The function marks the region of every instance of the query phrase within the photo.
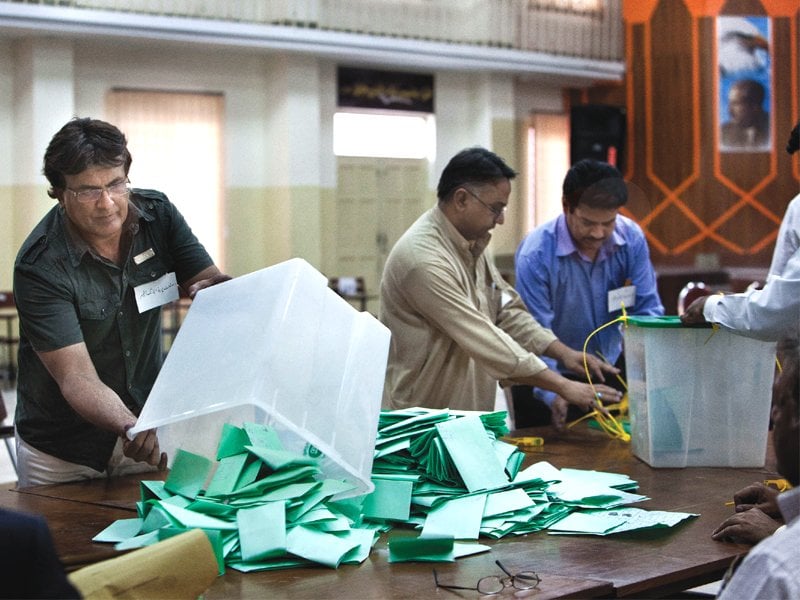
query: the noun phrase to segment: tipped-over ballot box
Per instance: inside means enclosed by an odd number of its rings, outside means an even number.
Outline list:
[[[633,454],[653,467],[717,466],[722,467],[759,467],[764,465],[771,404],[771,394],[775,365],[775,344],[743,337],[722,329],[683,327],[678,317],[629,317],[624,328],[625,355],[630,411],[631,441]]]
[[[226,422],[239,427],[246,422],[265,423],[276,429],[285,449],[320,457],[325,477],[347,480],[357,487],[350,495],[372,492],[371,471],[390,337],[389,330],[369,313],[357,311],[328,287],[327,278],[301,259],[293,259],[203,290],[197,294],[177,335],[133,432],[158,427],[160,445],[172,458],[178,448],[214,459],[222,427]]]

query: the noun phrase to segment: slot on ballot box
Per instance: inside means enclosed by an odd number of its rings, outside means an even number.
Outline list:
[[[355,489],[341,497],[372,492],[371,471],[390,337],[389,330],[369,313],[357,311],[329,287],[327,278],[302,259],[293,259],[200,291],[191,305],[132,433],[158,427],[160,445],[172,459],[179,448],[215,460],[219,436],[225,422],[240,427],[246,422],[263,423],[275,429],[286,450],[319,457],[324,476],[351,482]]]
[[[633,454],[653,467],[762,467],[765,462],[775,362],[775,344],[744,337],[719,328],[684,327],[677,316],[660,317],[629,317],[623,326],[628,390],[630,405],[631,445]]]

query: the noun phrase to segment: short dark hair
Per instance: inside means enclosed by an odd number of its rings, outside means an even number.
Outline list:
[[[563,197],[571,212],[580,204],[584,204],[593,208],[614,209],[626,205],[628,198],[628,192],[627,187],[620,171],[610,164],[592,159],[582,159],[575,163],[568,171],[564,179],[562,187]]]
[[[791,132],[787,145],[786,150],[789,154],[793,154],[800,149],[800,121],[795,126]]]
[[[96,119],[75,117],[64,125],[51,139],[44,156],[43,172],[50,184],[48,195],[52,198],[57,198],[57,190],[63,190],[66,184],[64,176],[78,174],[93,166],[111,167],[124,166],[127,176],[132,160],[125,135],[112,124]]]
[[[513,179],[517,173],[510,167],[496,154],[482,147],[477,146],[462,150],[451,158],[441,174],[437,188],[437,194],[439,201],[446,201],[454,190],[469,183],[493,183],[502,179]]]

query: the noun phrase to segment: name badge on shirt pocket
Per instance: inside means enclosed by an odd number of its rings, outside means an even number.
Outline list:
[[[629,310],[634,307],[636,294],[636,285],[627,285],[608,291],[608,309],[609,313],[622,310],[623,305],[626,310]]]
[[[179,298],[179,291],[175,272],[169,272],[158,279],[135,287],[134,291],[138,309],[140,313],[176,300]]]
[[[145,251],[137,255],[133,258],[135,265],[139,265],[146,261],[155,256],[155,252],[151,247]]]

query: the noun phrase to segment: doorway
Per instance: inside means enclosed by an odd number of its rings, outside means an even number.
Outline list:
[[[368,297],[368,311],[377,314],[379,286],[384,264],[390,250],[404,232],[433,203],[427,192],[428,161],[424,159],[396,159],[361,157],[339,157],[335,231],[336,259],[336,276],[363,276]]]
[[[133,159],[130,176],[133,187],[156,189],[165,193],[177,207],[219,268],[225,272],[225,261],[223,239],[223,160],[222,127],[224,103],[222,94],[204,93],[184,93],[115,89],[106,96],[106,108],[107,118],[125,133]]]

